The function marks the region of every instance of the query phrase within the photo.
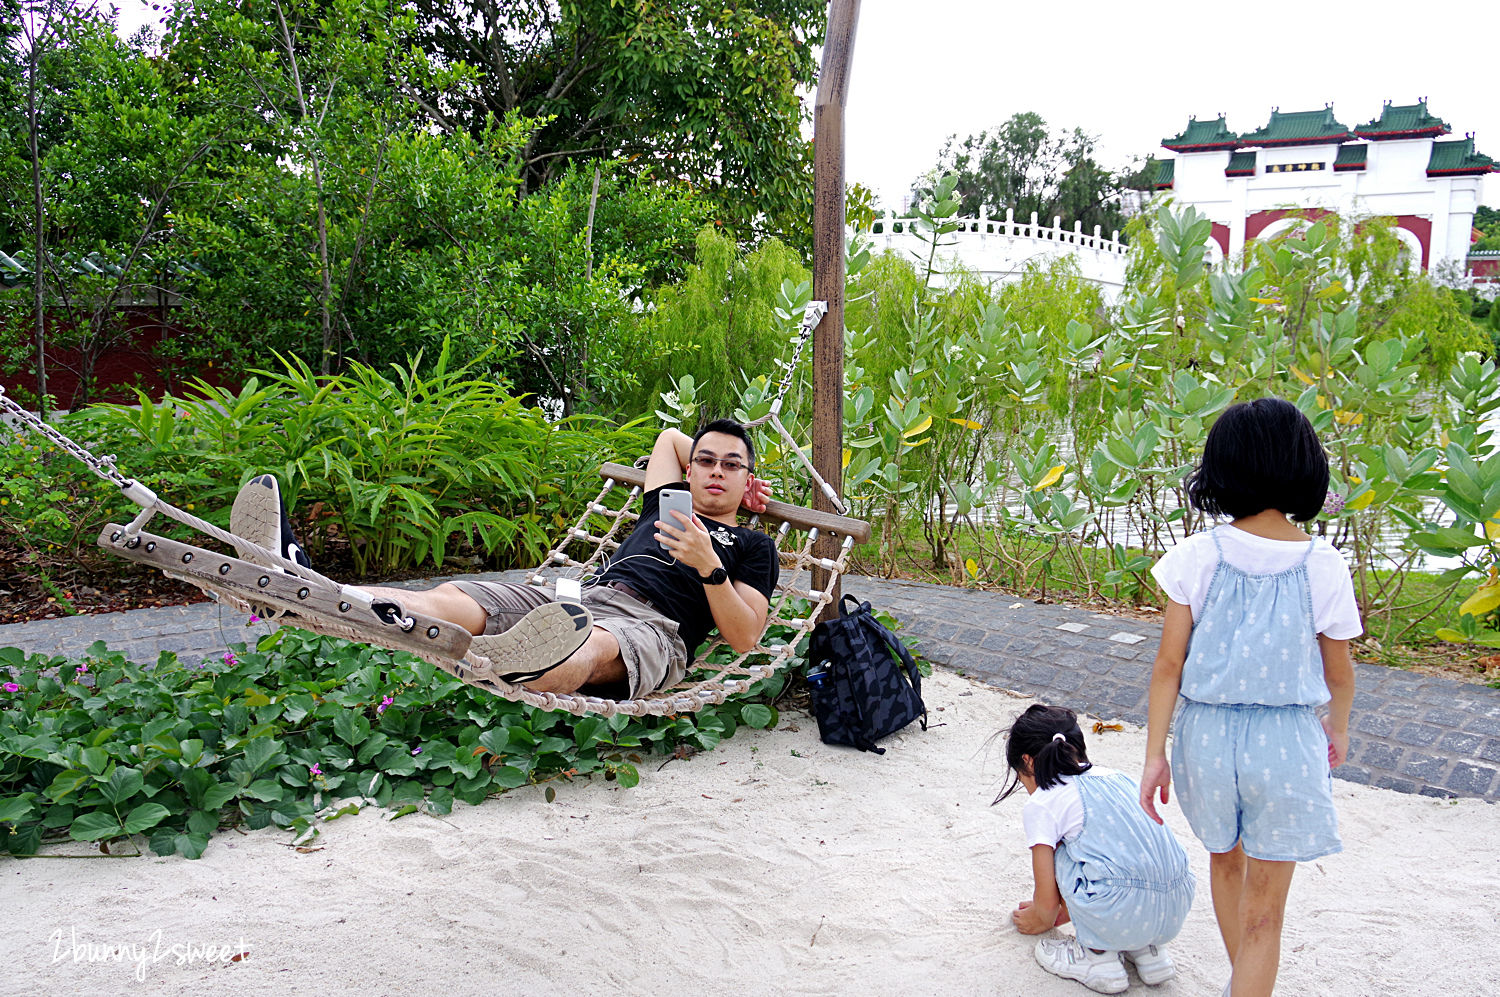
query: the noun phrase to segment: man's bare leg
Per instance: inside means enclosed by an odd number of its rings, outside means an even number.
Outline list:
[[[526,686],[536,691],[560,694],[575,692],[584,685],[626,682],[628,677],[616,637],[602,628],[595,626],[586,642],[566,660]]]
[[[408,590],[377,586],[360,587],[377,600],[386,600],[397,603],[406,610],[449,622],[467,629],[472,636],[484,634],[487,620],[486,613],[475,600],[451,583],[444,583],[430,590]]]

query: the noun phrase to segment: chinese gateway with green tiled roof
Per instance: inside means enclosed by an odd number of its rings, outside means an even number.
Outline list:
[[[1341,121],[1331,104],[1315,110],[1287,111],[1274,107],[1265,123],[1251,131],[1235,132],[1222,114],[1210,119],[1189,118],[1186,127],[1160,144],[1177,155],[1158,162],[1152,185],[1183,205],[1192,205],[1214,221],[1214,240],[1224,257],[1237,257],[1249,240],[1270,238],[1305,226],[1311,217],[1330,212],[1348,218],[1387,217],[1407,247],[1412,268],[1454,264],[1469,268],[1469,245],[1475,208],[1483,197],[1483,177],[1499,170],[1494,160],[1479,150],[1474,135],[1445,139],[1451,126],[1429,109],[1426,97],[1405,105],[1386,101],[1376,116],[1352,129]]]
[[[1319,111],[1293,112],[1281,112],[1278,108],[1272,111],[1269,122],[1258,130],[1240,135],[1240,145],[1265,147],[1335,143],[1354,137],[1349,129],[1335,119],[1331,106]]]

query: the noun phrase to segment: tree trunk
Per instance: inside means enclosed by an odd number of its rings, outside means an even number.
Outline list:
[[[44,420],[48,414],[48,391],[46,367],[45,302],[44,266],[45,242],[43,191],[40,170],[36,98],[40,40],[35,29],[35,12],[32,10],[31,35],[27,65],[28,77],[27,109],[28,119],[28,137],[31,159],[34,217],[34,256],[32,268],[36,381],[39,411]]]
[[[828,309],[813,335],[813,466],[834,491],[842,495],[842,461],[845,247],[844,114],[848,77],[861,0],[830,0],[827,31],[814,113],[813,298],[827,301]],[[813,572],[813,588],[828,588],[834,600],[824,607],[823,618],[838,616],[839,585],[828,586],[828,572],[818,569]],[[832,559],[838,556],[841,539],[828,533],[820,536],[813,555]],[[821,491],[814,491],[814,509],[836,511]]]

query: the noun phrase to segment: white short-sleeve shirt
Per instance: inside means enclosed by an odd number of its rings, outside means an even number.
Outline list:
[[[1046,845],[1055,848],[1060,842],[1073,839],[1083,828],[1085,813],[1080,791],[1076,785],[1074,776],[1062,776],[1060,782],[1030,794],[1023,808],[1022,819],[1027,849],[1039,845]],[[1111,770],[1096,766],[1088,770],[1092,773],[1105,774]]]
[[[1294,567],[1307,553],[1307,569],[1315,631],[1332,639],[1350,639],[1363,633],[1349,568],[1342,554],[1325,540],[1313,539],[1314,549],[1308,554],[1306,541],[1289,541],[1260,537],[1226,523],[1215,527],[1226,562],[1249,574],[1271,574]],[[1151,573],[1168,597],[1176,602],[1189,606],[1196,623],[1203,608],[1219,557],[1210,531],[1199,531],[1169,549],[1153,568]]]

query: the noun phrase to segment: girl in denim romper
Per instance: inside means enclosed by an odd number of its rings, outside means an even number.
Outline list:
[[[1232,517],[1232,522],[1192,536],[1167,553],[1152,571],[1169,597],[1150,692],[1147,759],[1140,785],[1140,805],[1156,821],[1155,797],[1165,804],[1174,772],[1184,815],[1209,852],[1214,910],[1233,970],[1226,995],[1270,995],[1275,987],[1285,902],[1296,864],[1341,850],[1329,771],[1344,760],[1354,679],[1347,641],[1361,632],[1348,569],[1332,546],[1309,537],[1286,519],[1312,520],[1327,496],[1328,462],[1311,426],[1295,405],[1276,399],[1261,399],[1226,409],[1209,433],[1202,462],[1187,480],[1190,502],[1205,513]],[[1166,758],[1166,738],[1176,712],[1171,763]]]
[[[1033,899],[1021,903],[1011,918],[1023,934],[1040,934],[1071,919],[1077,937],[1041,939],[1033,955],[1046,971],[1078,981],[1098,993],[1121,993],[1130,983],[1122,958],[1133,964],[1143,983],[1160,984],[1177,975],[1166,945],[1178,934],[1192,905],[1196,885],[1185,852],[1169,830],[1150,822],[1139,808],[1139,786],[1123,773],[1097,770],[1088,760],[1082,731],[1072,710],[1036,704],[1017,718],[1007,736],[1007,760],[1011,776],[995,803],[1024,786],[1029,795],[1022,819],[1033,858]]]

